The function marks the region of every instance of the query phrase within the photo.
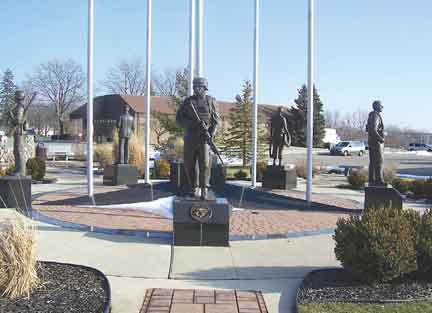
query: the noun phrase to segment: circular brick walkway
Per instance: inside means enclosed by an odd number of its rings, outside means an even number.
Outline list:
[[[84,188],[77,188],[69,190],[44,194],[33,200],[33,209],[44,215],[57,220],[111,229],[132,230],[141,230],[153,232],[172,232],[172,219],[155,214],[135,209],[122,209],[100,208],[90,206]],[[292,233],[301,233],[311,231],[329,230],[334,228],[338,219],[349,217],[349,213],[328,212],[274,209],[260,209],[258,205],[251,209],[233,209],[230,224],[230,236],[251,237],[266,236],[268,237]],[[151,200],[149,194],[144,193],[142,188],[129,188],[125,186],[119,186],[113,187],[101,186],[95,188],[95,200],[97,205],[101,205],[139,202]],[[153,197],[158,198],[171,195],[155,189]]]

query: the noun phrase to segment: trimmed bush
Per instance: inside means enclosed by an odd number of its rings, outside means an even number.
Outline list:
[[[422,215],[420,223],[418,229],[417,254],[417,258],[418,268],[419,272],[426,275],[430,278],[432,277],[432,210],[428,210]]]
[[[42,181],[45,175],[46,171],[46,167],[45,162],[39,159],[35,158],[31,158],[27,160],[26,165],[26,169],[27,175],[31,176],[33,180],[40,181]]]
[[[366,182],[368,181],[368,172],[365,170],[356,170],[354,171],[350,171],[349,175],[347,177],[349,183],[352,187],[356,189],[360,189],[364,187]]]
[[[432,198],[432,179],[427,179],[429,180],[416,180],[412,182],[412,191],[414,196],[418,198]]]
[[[154,172],[156,177],[159,178],[168,178],[170,175],[170,164],[167,160],[163,159],[159,159],[161,160],[156,160],[154,163]]]
[[[305,179],[307,178],[307,169],[306,162],[301,162],[303,163],[298,163],[295,165],[297,176],[302,178]],[[313,166],[312,172],[312,176],[315,177],[315,175],[319,174],[319,171],[317,167],[315,166]]]
[[[245,180],[247,177],[247,173],[245,171],[241,170],[237,171],[235,174],[234,172],[234,177],[239,180]]]
[[[411,192],[413,184],[411,180],[402,178],[394,178],[392,182],[392,186],[400,192],[403,193]]]
[[[412,213],[407,213],[403,211],[390,208],[384,208],[380,209],[366,209],[362,217],[356,216],[352,216],[348,219],[339,219],[337,223],[337,228],[333,237],[336,242],[335,250],[336,258],[340,261],[344,268],[350,271],[354,276],[363,281],[369,283],[385,282],[416,270],[417,268],[415,244],[415,229],[412,228],[414,218]]]

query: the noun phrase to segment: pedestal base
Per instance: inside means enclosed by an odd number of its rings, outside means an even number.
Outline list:
[[[173,221],[174,227],[174,245],[181,246],[229,246],[229,223],[231,212],[231,207],[226,198],[219,198],[207,200],[201,200],[197,198],[177,197],[174,201],[174,216]]]
[[[0,195],[3,201],[0,200],[0,207],[15,208],[24,210],[31,209],[31,184],[32,180],[31,176],[5,176],[0,178]]]
[[[382,208],[387,207],[385,208],[402,209],[403,207],[403,200],[401,194],[394,188],[390,185],[384,186],[365,186],[365,195],[364,208]]]
[[[115,165],[104,167],[103,185],[132,185],[138,183],[138,171],[136,166],[129,164],[115,164]]]
[[[263,175],[262,187],[272,189],[285,189],[283,190],[293,189],[297,187],[297,174],[295,168],[286,168],[282,166],[278,166],[270,165],[264,170]]]

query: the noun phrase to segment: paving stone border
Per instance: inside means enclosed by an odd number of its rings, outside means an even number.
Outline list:
[[[188,289],[147,289],[140,313],[269,313],[261,292],[257,291],[221,290]]]

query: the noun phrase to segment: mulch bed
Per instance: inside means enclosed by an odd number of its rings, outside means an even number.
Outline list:
[[[110,292],[109,287],[104,276],[98,271],[79,266],[47,262],[38,262],[38,273],[42,283],[31,293],[29,299],[25,296],[14,299],[10,299],[0,296],[0,312],[21,313],[27,312],[38,313],[70,313],[74,312],[99,313],[103,313],[105,308],[109,304]]]
[[[432,282],[423,280],[415,273],[394,280],[390,282],[373,285],[367,285],[357,280],[348,272],[342,269],[327,269],[315,271],[307,275],[298,291],[297,302],[299,304],[311,302],[320,302],[331,301],[359,303],[375,303],[398,302],[432,300]]]

